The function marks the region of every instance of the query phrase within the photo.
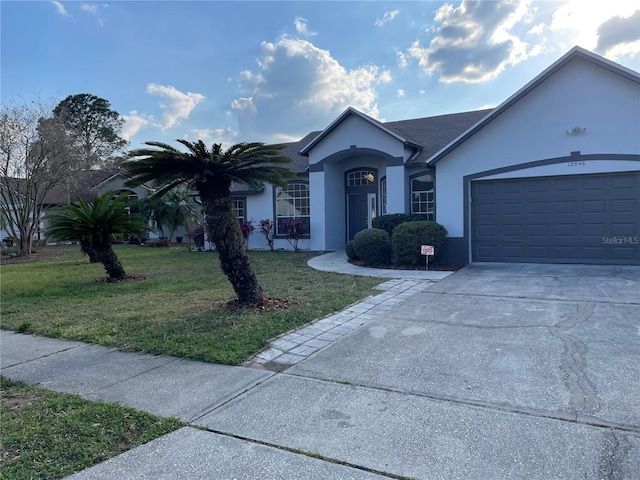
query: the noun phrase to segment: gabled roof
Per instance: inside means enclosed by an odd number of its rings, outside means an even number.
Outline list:
[[[637,83],[640,83],[640,74],[636,72],[604,58],[594,53],[577,46],[576,46],[500,105],[491,111],[484,117],[431,156],[427,161],[430,165],[434,165],[449,153],[507,110],[525,96],[540,85],[546,80],[564,67],[570,62],[576,59],[583,59],[596,65]]]
[[[418,154],[411,160],[411,164],[421,164],[467,129],[489,113],[491,109],[441,115],[437,116],[397,121],[383,123],[371,118],[352,108],[349,108],[325,130],[311,132],[297,142],[290,143],[281,151],[282,155],[291,158],[292,162],[288,167],[297,173],[305,172],[309,166],[308,151],[328,133],[329,129],[333,129],[346,118],[345,114],[357,113],[361,117],[392,135],[406,144],[415,148]],[[301,150],[305,150],[306,156]]]
[[[357,110],[353,107],[349,107],[327,127],[308,144],[299,153],[304,156],[308,156],[309,152],[321,141],[340,125],[345,119],[351,116],[356,116],[373,125],[394,138],[404,143],[417,148],[419,145],[395,131],[388,128],[382,123]]]
[[[114,178],[120,176],[126,179],[130,179],[120,171],[116,169],[110,169],[108,170],[94,170],[82,172],[70,181],[69,185],[63,184],[58,185],[49,192],[45,198],[45,204],[53,205],[60,204],[65,204],[70,199],[73,203],[79,196],[89,202],[95,200],[99,194],[99,188]],[[143,184],[142,187],[146,189],[151,189],[148,185]],[[67,194],[67,186],[70,190]]]

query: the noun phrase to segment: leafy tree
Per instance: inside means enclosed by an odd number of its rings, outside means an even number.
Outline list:
[[[76,167],[80,169],[89,169],[103,165],[106,161],[114,159],[127,143],[120,135],[124,121],[117,111],[111,110],[109,101],[91,94],[82,93],[68,96],[57,105],[53,111],[54,117],[61,120],[64,125],[66,134],[72,139],[79,153],[80,164]]]
[[[31,254],[32,240],[38,230],[46,198],[55,188],[65,182],[72,164],[76,161],[72,144],[64,132],[64,128],[60,120],[52,117],[50,102],[37,99],[29,102],[3,104],[0,111],[0,206],[9,231],[13,238],[17,240],[20,257]]]
[[[173,235],[180,226],[184,226],[187,229],[201,220],[201,208],[190,193],[186,188],[176,188],[161,195],[153,194],[142,200],[139,205],[139,211],[142,216],[151,220],[154,226],[160,233],[162,237],[165,237],[164,227],[169,229],[168,241],[172,241]]]
[[[130,153],[133,159],[124,165],[133,179],[132,185],[153,181],[166,185],[161,190],[167,191],[182,184],[198,192],[202,205],[207,236],[215,245],[219,255],[221,268],[231,283],[237,296],[239,303],[247,305],[261,303],[264,299],[264,293],[250,264],[245,248],[239,223],[232,209],[231,191],[232,181],[260,189],[264,182],[285,186],[285,179],[295,174],[288,169],[279,165],[291,162],[290,158],[278,155],[283,145],[266,145],[262,143],[239,143],[223,151],[221,144],[213,144],[210,150],[201,140],[192,143],[185,140],[176,140],[189,150],[184,152],[162,142],[145,142],[150,148],[137,149]]]
[[[126,209],[128,202],[126,193],[114,198],[114,192],[110,191],[104,193],[92,202],[87,202],[80,197],[77,204],[62,205],[50,218],[50,227],[46,232],[51,239],[78,241],[89,243],[95,250],[108,275],[108,281],[114,282],[126,279],[125,271],[112,248],[112,244],[117,235],[139,235],[144,233],[149,229],[141,217],[130,214]]]

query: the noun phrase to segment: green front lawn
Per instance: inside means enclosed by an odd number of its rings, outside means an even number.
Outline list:
[[[115,249],[128,275],[145,278],[113,284],[104,281],[105,274],[101,264],[90,264],[77,247],[55,247],[71,254],[58,259],[0,266],[1,308],[1,327],[26,333],[91,342],[122,349],[179,356],[217,363],[238,364],[267,345],[267,340],[281,333],[341,309],[375,292],[372,288],[381,280],[315,271],[307,266],[307,260],[318,254],[306,252],[251,252],[250,257],[255,271],[268,297],[291,299],[298,304],[287,309],[247,310],[231,311],[224,304],[234,298],[233,290],[220,270],[216,252],[188,252],[185,247],[149,248],[121,245]]]
[[[88,401],[76,395],[60,394],[6,379],[0,375],[0,478],[13,479],[52,479],[64,477],[177,429],[182,425],[179,420],[159,417],[115,404]]]

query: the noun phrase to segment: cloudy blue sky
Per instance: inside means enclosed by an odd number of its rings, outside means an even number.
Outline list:
[[[70,94],[91,93],[107,99],[126,120],[123,132],[133,148],[148,140],[170,142],[178,138],[229,144],[244,141],[295,141],[313,130],[323,129],[349,105],[384,122],[471,110],[498,105],[576,44],[635,70],[640,70],[640,4],[637,0],[489,1],[452,1],[448,2],[320,1],[106,1],[97,3],[77,1],[1,1],[1,102],[34,98],[61,100]]]

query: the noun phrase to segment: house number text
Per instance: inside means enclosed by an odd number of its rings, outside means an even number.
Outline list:
[[[586,162],[584,161],[573,161],[568,163],[568,166],[571,167],[585,166],[586,164]]]

